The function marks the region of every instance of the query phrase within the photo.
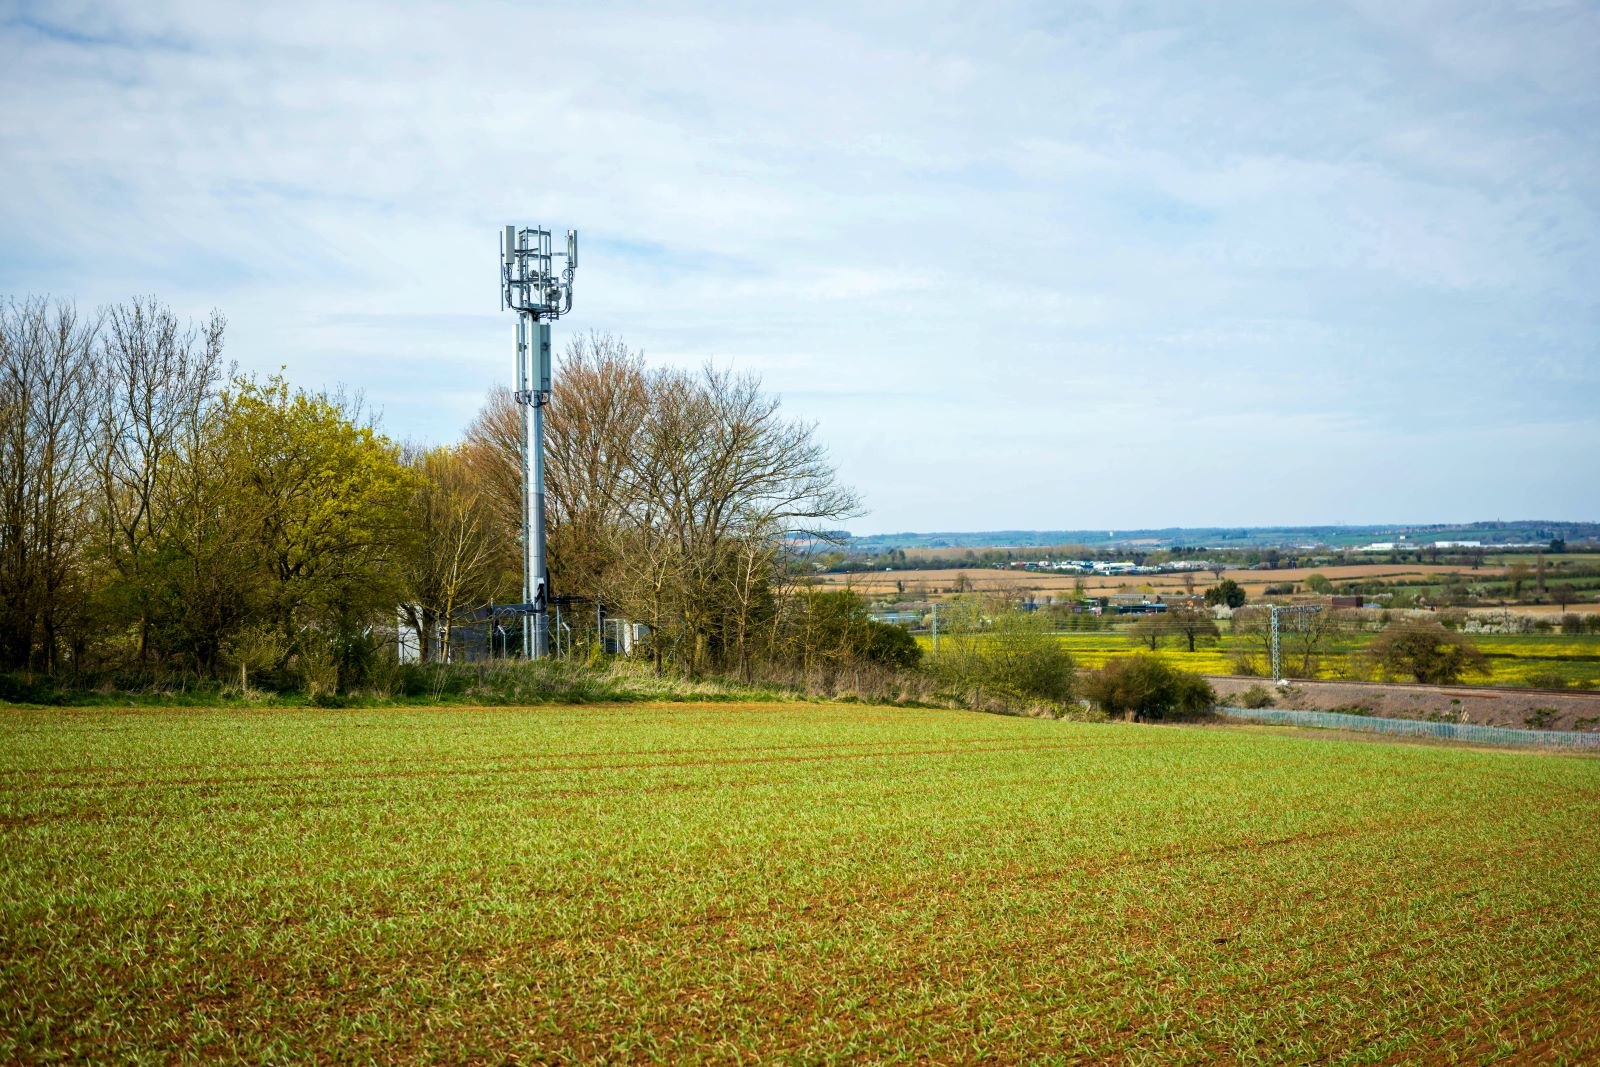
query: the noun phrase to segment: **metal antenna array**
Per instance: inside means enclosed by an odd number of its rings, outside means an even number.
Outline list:
[[[572,309],[574,271],[577,265],[577,231],[567,231],[565,252],[553,252],[551,231],[538,227],[519,228],[508,224],[501,239],[502,308],[516,310],[517,389],[514,396],[523,410],[522,426],[524,578],[524,652],[530,659],[547,656],[549,639],[548,612],[549,598],[544,516],[543,407],[549,403],[551,388],[551,322]],[[564,259],[564,268],[557,274],[555,259]]]

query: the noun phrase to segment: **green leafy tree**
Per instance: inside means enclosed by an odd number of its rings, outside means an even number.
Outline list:
[[[284,661],[295,655],[320,664],[325,654],[341,659],[363,645],[357,639],[373,621],[392,620],[405,587],[403,570],[413,539],[407,511],[415,492],[416,478],[400,460],[398,447],[359,420],[359,406],[337,397],[291,389],[280,376],[263,383],[240,379],[222,400],[221,433],[225,448],[219,460],[223,475],[238,495],[231,504],[247,517],[261,580],[262,612],[280,628]]]
[[[1233,579],[1224,579],[1217,585],[1207,590],[1204,596],[1205,603],[1212,606],[1225,605],[1230,608],[1238,608],[1245,604],[1247,595],[1242,587]]]
[[[1403,619],[1385,628],[1369,647],[1369,654],[1385,673],[1411,676],[1418,683],[1453,684],[1469,673],[1488,674],[1488,659],[1466,635],[1451,631],[1434,619]]]
[[[1315,593],[1324,595],[1331,594],[1333,590],[1333,584],[1326,576],[1319,572],[1314,572],[1305,578],[1305,585],[1308,590]]]
[[[1167,665],[1158,658],[1147,653],[1112,658],[1102,668],[1089,674],[1084,685],[1084,695],[1108,715],[1125,717],[1129,721],[1157,720],[1204,711],[1216,702],[1215,690],[1202,677]]]
[[[212,404],[190,411],[183,420],[167,470],[152,500],[170,519],[155,543],[159,550],[146,575],[161,592],[150,620],[151,645],[162,655],[202,674],[217,674],[225,657],[241,668],[241,689],[254,660],[229,657],[228,649],[244,647],[236,638],[261,608],[259,593],[264,579],[253,538],[259,524],[255,501],[232,480],[226,458],[229,448],[221,405]]]

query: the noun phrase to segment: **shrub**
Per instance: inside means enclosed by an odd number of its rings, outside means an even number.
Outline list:
[[[239,629],[224,642],[222,650],[230,663],[238,669],[240,693],[248,697],[250,691],[250,673],[268,671],[283,659],[286,648],[280,627],[274,623],[261,623]]]
[[[1539,707],[1531,709],[1524,719],[1524,723],[1527,727],[1535,729],[1547,729],[1553,724],[1559,714],[1556,709],[1549,707]]]
[[[1231,670],[1234,675],[1246,677],[1256,677],[1262,674],[1257,658],[1251,653],[1240,651],[1231,658]]]
[[[866,602],[850,590],[812,591],[802,594],[797,615],[792,621],[791,641],[806,662],[824,660],[839,663],[850,661],[872,663],[891,668],[914,668],[921,659],[921,649],[908,631],[901,627],[872,620]]]
[[[1208,710],[1216,701],[1216,694],[1208,682],[1198,675],[1169,666],[1154,656],[1138,654],[1114,658],[1089,676],[1084,690],[1087,697],[1108,715],[1122,715],[1129,721],[1159,720]]]
[[[918,666],[922,656],[922,650],[908,630],[900,626],[868,619],[858,641],[857,653],[863,658],[872,663],[891,668],[909,669]]]
[[[339,663],[336,651],[324,637],[314,634],[304,641],[295,658],[295,668],[308,699],[313,703],[337,691],[339,679]]]
[[[1076,671],[1072,658],[1051,631],[1049,620],[1044,614],[1002,609],[985,615],[975,602],[962,605],[956,621],[964,626],[951,634],[934,666],[942,682],[959,692],[980,690],[1000,696],[1063,703],[1073,698]]]
[[[1535,672],[1525,676],[1522,683],[1529,688],[1546,689],[1562,689],[1568,686],[1567,680],[1559,674],[1551,672]]]
[[[1275,703],[1275,696],[1269,688],[1257,682],[1236,695],[1233,699],[1237,706],[1248,709],[1258,709],[1272,707]]]

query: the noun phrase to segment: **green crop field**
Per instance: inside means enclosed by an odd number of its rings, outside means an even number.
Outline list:
[[[1557,680],[1576,688],[1600,688],[1600,634],[1472,635],[1472,641],[1489,657],[1490,675],[1469,675],[1463,682],[1499,686],[1548,685]],[[1175,666],[1206,674],[1233,675],[1235,656],[1244,651],[1265,666],[1264,644],[1259,636],[1232,635],[1223,623],[1223,634],[1215,641],[1190,652],[1174,638],[1163,638],[1155,654]],[[1060,632],[1055,638],[1069,650],[1080,667],[1099,667],[1109,658],[1149,649],[1130,640],[1125,629],[1098,631]],[[1373,634],[1340,634],[1318,652],[1316,676],[1323,678],[1369,678],[1370,666],[1362,655]],[[1292,661],[1292,638],[1284,639],[1285,663]],[[931,638],[924,634],[918,638],[925,651],[931,649]]]
[[[12,711],[0,713],[3,922],[0,970],[0,1059],[338,1061],[1064,1061],[1079,1060],[1394,1062],[1599,1057],[1600,759],[1303,737],[1269,728],[1097,725],[859,705],[717,705],[537,709]]]

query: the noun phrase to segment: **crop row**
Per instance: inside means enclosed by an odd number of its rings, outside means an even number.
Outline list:
[[[1265,730],[1100,726],[903,709],[771,705],[600,709],[11,714],[0,747],[0,818],[4,818],[1,1056],[222,1054],[293,1060],[316,1048],[335,1055],[555,1059],[923,1059],[1154,1056],[1169,1060],[1426,1058],[1430,1050],[1495,1040],[1492,1027],[1522,1011],[1526,1044],[1549,1038],[1575,1059],[1593,1036],[1559,1034],[1575,1010],[1600,1008],[1586,932],[1600,915],[1600,779],[1595,761],[1443,749],[1302,741]]]

